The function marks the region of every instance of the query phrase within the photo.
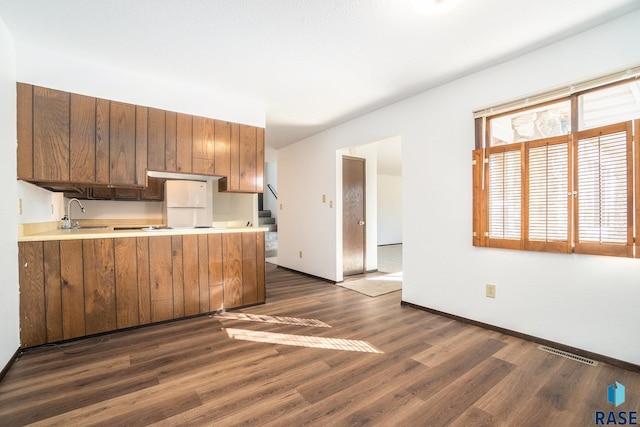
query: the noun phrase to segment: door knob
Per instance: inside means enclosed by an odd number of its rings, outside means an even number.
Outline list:
[[[365,221],[361,220],[357,222],[359,223],[358,224],[362,226],[365,225]]]

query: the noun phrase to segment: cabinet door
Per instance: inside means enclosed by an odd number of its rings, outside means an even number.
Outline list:
[[[78,183],[92,183],[96,181],[95,171],[96,141],[96,98],[74,94],[70,94],[70,181]]]
[[[165,179],[162,178],[148,177],[148,187],[140,191],[140,200],[155,201],[162,201],[164,198],[164,185]]]
[[[223,192],[246,192],[250,193],[263,192],[264,188],[264,129],[246,125],[231,124],[230,129],[230,139],[229,148],[230,166],[228,174],[223,178],[218,181],[218,191]]]
[[[245,125],[240,125],[240,147],[239,154],[240,176],[240,191],[252,192],[256,192],[257,157],[257,128]]]
[[[109,157],[110,153],[109,145],[110,137],[110,101],[103,99],[96,99],[96,130],[95,167],[96,183],[101,184],[109,184],[110,166],[110,161]]]
[[[28,84],[21,83],[17,83],[17,179],[28,180],[33,180],[33,86]]]
[[[135,326],[139,325],[139,302],[137,272],[137,242],[136,238],[119,238],[114,240],[115,287],[116,303],[116,326],[118,329]]]
[[[168,111],[165,114],[165,171],[170,172],[177,172],[177,113]]]
[[[87,335],[114,330],[117,328],[116,317],[116,308],[114,254],[114,239],[87,239],[82,241],[83,252],[82,256],[83,270],[85,326]]]
[[[177,129],[176,131],[177,135],[176,162],[177,172],[186,173],[191,173],[193,156],[192,152],[193,148],[193,116],[185,114],[179,113],[177,115]]]
[[[257,233],[248,233],[241,233],[242,239],[242,267],[243,305],[254,304],[258,302],[258,282],[257,261],[256,257],[257,253]]]
[[[214,120],[212,119],[195,116],[193,118],[193,136],[192,165],[193,173],[197,174],[214,175],[214,158],[215,154],[214,125]]]
[[[147,168],[148,146],[148,139],[147,135],[148,131],[148,111],[147,107],[136,106],[136,183],[139,185],[145,185],[147,181]]]
[[[51,89],[34,86],[33,91],[33,179],[41,181],[58,182],[69,181],[69,124],[70,98],[69,93]]]
[[[219,176],[228,177],[230,173],[231,167],[230,145],[231,143],[231,124],[225,121],[215,120],[215,175]]]
[[[116,185],[134,185],[137,183],[136,168],[136,111],[134,105],[111,101],[110,106],[110,138],[109,142],[110,156],[110,164],[109,183]]]
[[[43,262],[43,247],[42,242],[21,242],[19,245],[19,272],[20,294],[20,341],[21,347],[29,347],[45,343],[47,339],[46,334],[45,303]]]
[[[227,233],[223,235],[223,239],[224,297],[225,308],[239,307],[243,305],[243,288],[242,279],[243,269],[242,265],[243,261],[242,254],[242,233]]]
[[[86,335],[85,322],[85,298],[83,278],[83,255],[82,240],[67,240],[65,241],[60,241],[60,254],[61,276],[62,289],[61,290],[61,301],[63,332],[64,339],[69,339],[79,337]]]
[[[148,170],[155,171],[165,171],[165,144],[166,132],[165,111],[153,108],[149,108],[148,111],[147,154]]]

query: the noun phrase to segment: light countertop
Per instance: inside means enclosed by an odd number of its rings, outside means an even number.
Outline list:
[[[222,227],[200,228],[179,228],[155,229],[152,231],[146,231],[142,228],[125,227],[125,228],[110,226],[101,228],[91,227],[67,230],[61,229],[55,229],[31,234],[19,235],[18,242],[46,241],[65,240],[92,239],[115,238],[142,237],[201,234],[224,233],[259,232],[264,232],[269,230],[265,227]]]

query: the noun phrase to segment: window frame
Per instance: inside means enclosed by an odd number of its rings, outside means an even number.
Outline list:
[[[587,90],[577,91],[552,99],[547,98],[538,104],[521,104],[511,110],[501,109],[496,115],[476,114],[474,123],[475,131],[475,149],[472,153],[473,167],[473,245],[479,247],[488,247],[561,253],[570,253],[640,258],[640,243],[637,234],[640,227],[640,117],[620,123],[610,124],[590,129],[578,130],[579,98],[583,94],[630,82],[640,77],[636,76],[628,79],[591,87]],[[627,195],[626,228],[626,243],[578,241],[580,235],[579,206],[578,145],[580,140],[592,135],[617,131],[626,131],[626,191]],[[532,149],[550,144],[567,144],[567,241],[550,240],[545,241],[530,239],[530,182],[531,168],[529,155]],[[521,174],[520,240],[490,237],[489,232],[490,224],[489,177],[490,169],[489,158],[494,153],[520,150]],[[491,123],[493,119],[569,100],[571,111],[571,133],[542,139],[518,142],[490,147],[491,135]],[[603,199],[599,199],[599,210]]]

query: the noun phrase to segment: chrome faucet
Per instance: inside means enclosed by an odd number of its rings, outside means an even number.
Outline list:
[[[77,198],[73,198],[68,202],[66,214],[63,216],[61,228],[64,229],[70,229],[79,227],[79,221],[72,221],[70,217],[71,211],[71,206],[72,202],[76,201],[84,214],[85,209]]]

